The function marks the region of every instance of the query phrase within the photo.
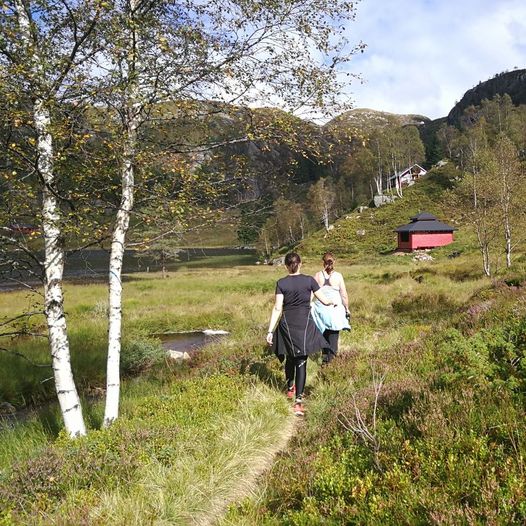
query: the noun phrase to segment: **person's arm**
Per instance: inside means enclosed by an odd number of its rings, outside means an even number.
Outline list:
[[[321,271],[318,271],[315,275],[314,277],[316,281],[319,285],[320,287],[323,286],[324,282],[324,280]]]
[[[343,275],[340,274],[340,294],[342,301],[343,304],[346,310],[346,312],[349,312],[349,303],[348,296],[344,280]]]
[[[283,294],[277,293],[275,297],[275,303],[272,311],[267,335],[266,340],[269,345],[272,345],[273,339],[273,333],[282,314],[283,302],[284,297]]]
[[[314,293],[315,297],[320,300],[323,304],[327,306],[331,305],[335,305],[335,303],[331,300],[326,297],[321,291],[320,289],[316,291],[314,291]]]

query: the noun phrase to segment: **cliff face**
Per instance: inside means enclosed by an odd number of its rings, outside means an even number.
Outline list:
[[[526,104],[526,69],[519,69],[509,72],[500,74],[486,81],[467,91],[459,102],[453,108],[448,115],[447,120],[448,124],[453,125],[458,124],[460,118],[464,110],[471,105],[479,105],[483,99],[490,99],[496,95],[501,95],[508,94],[515,105]]]

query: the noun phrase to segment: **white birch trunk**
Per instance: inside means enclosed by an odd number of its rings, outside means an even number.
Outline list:
[[[264,231],[264,235],[265,253],[268,258],[270,255],[270,247],[266,229]]]
[[[383,190],[382,177],[380,173],[378,176],[374,178],[375,186],[376,184],[377,195],[383,195]]]
[[[489,245],[482,220],[480,218],[476,218],[475,223],[475,228],[480,251],[482,256],[483,268],[484,274],[489,277],[491,277],[491,267],[489,249]]]
[[[501,168],[502,176],[502,185],[501,189],[502,193],[501,200],[501,204],[504,230],[505,246],[506,264],[507,268],[511,268],[512,264],[511,255],[512,257],[512,240],[511,217],[511,205],[513,189],[513,177],[511,172],[510,174],[510,167],[506,166],[506,163],[501,163],[505,165]]]
[[[327,206],[325,204],[323,211],[323,221],[326,231],[329,231],[329,210]]]
[[[109,271],[109,307],[106,400],[103,426],[107,427],[118,418],[119,412],[120,390],[120,364],[122,325],[122,271],[126,237],[129,225],[130,217],[134,202],[134,173],[137,144],[137,132],[140,122],[140,104],[138,103],[140,87],[138,76],[139,59],[138,54],[138,43],[134,17],[139,0],[131,0],[129,7],[129,26],[130,30],[127,65],[128,85],[125,95],[127,105],[124,122],[124,141],[123,162],[121,172],[121,201],[113,229]]]
[[[511,261],[512,253],[512,238],[511,227],[509,221],[509,217],[505,217],[505,224],[504,228],[505,232],[505,242],[506,264],[507,268],[511,268],[512,264],[512,259]]]
[[[42,212],[43,216],[43,229],[45,245],[45,281],[44,286],[45,312],[48,328],[53,370],[56,390],[66,429],[70,436],[77,436],[86,434],[80,401],[74,380],[71,366],[69,341],[63,303],[63,292],[62,288],[64,261],[64,252],[60,227],[60,214],[57,200],[52,190],[55,180],[53,169],[53,152],[52,139],[49,132],[50,120],[49,112],[44,106],[41,101],[37,101],[34,106],[34,116],[39,154],[38,164],[40,173],[44,180]]]
[[[377,176],[374,177],[374,181],[376,185],[377,191],[377,195],[383,196],[383,175],[381,165],[381,155],[380,146],[378,142],[377,143],[377,168],[378,166]]]
[[[396,188],[396,193],[399,198],[402,198],[403,196],[403,190],[401,185],[398,185]]]
[[[44,253],[44,308],[48,330],[55,386],[61,411],[68,434],[73,437],[86,434],[81,405],[72,372],[70,356],[70,349],[63,303],[63,292],[62,288],[64,261],[64,251],[60,226],[60,209],[54,190],[56,182],[53,165],[54,157],[52,137],[50,132],[51,120],[50,113],[43,100],[37,97],[33,102],[33,115],[37,138],[38,159],[37,163],[39,172],[44,182],[42,201],[42,222],[45,246]],[[21,0],[16,0],[16,6],[21,35],[32,62],[29,66],[32,75],[45,83],[45,75],[34,53],[38,51],[37,46],[32,42],[30,30],[30,19]]]
[[[486,276],[491,277],[491,268],[490,264],[489,247],[485,244],[482,249],[483,259],[483,269]]]
[[[112,238],[109,272],[109,313],[106,396],[104,426],[108,426],[118,417],[119,411],[120,387],[120,364],[122,321],[122,270],[126,236],[129,225],[130,213],[133,207],[134,193],[134,150],[128,145],[122,170],[122,189],[121,204],[116,217]],[[136,134],[131,133],[131,138]]]

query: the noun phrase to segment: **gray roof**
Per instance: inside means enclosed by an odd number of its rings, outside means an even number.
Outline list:
[[[427,212],[421,212],[411,218],[411,223],[399,227],[395,229],[395,232],[452,232],[458,229],[439,221],[435,216]]]
[[[424,211],[410,218],[412,222],[417,221],[422,221],[437,220],[437,217],[432,214],[429,213]]]

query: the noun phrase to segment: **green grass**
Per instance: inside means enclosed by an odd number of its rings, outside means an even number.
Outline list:
[[[151,333],[212,327],[231,331],[231,337],[199,353],[190,366],[154,365],[147,374],[124,381],[122,413],[118,426],[108,431],[92,431],[87,439],[72,443],[63,439],[52,445],[60,421],[57,417],[32,421],[9,432],[4,431],[1,451],[4,486],[16,493],[7,495],[9,502],[20,502],[13,512],[16,520],[23,522],[22,508],[42,515],[47,523],[76,523],[88,516],[90,524],[139,524],[155,520],[170,523],[206,522],[206,517],[220,517],[228,503],[234,503],[224,518],[224,524],[337,524],[349,516],[354,523],[395,524],[402,522],[404,510],[408,510],[407,523],[427,523],[435,516],[462,523],[469,512],[488,520],[489,506],[478,498],[464,505],[468,478],[475,477],[468,490],[483,492],[486,485],[497,484],[488,497],[494,506],[506,506],[513,517],[520,517],[521,486],[512,478],[520,475],[519,459],[506,435],[515,436],[518,450],[522,451],[521,423],[525,418],[512,390],[503,396],[509,378],[485,378],[494,369],[476,363],[477,350],[469,361],[476,374],[486,379],[484,391],[475,394],[472,373],[462,376],[463,368],[450,372],[455,355],[449,351],[447,335],[452,324],[458,326],[466,348],[473,346],[469,333],[506,319],[521,296],[511,297],[508,287],[501,292],[477,272],[469,255],[422,264],[403,258],[372,259],[370,263],[338,266],[346,278],[351,303],[353,330],[341,336],[341,357],[316,377],[317,362],[309,361],[307,417],[290,445],[255,486],[253,481],[268,465],[276,451],[283,448],[291,418],[281,392],[282,374],[276,360],[267,352],[263,341],[276,279],[283,275],[283,268],[259,266],[180,271],[168,279],[144,274],[125,284],[126,334],[138,341],[147,341]],[[66,287],[71,331],[79,330],[78,341],[89,341],[89,331],[100,335],[101,320],[93,314],[104,311],[105,288],[99,285]],[[388,374],[379,404],[378,427],[381,447],[376,454],[339,423],[343,416],[352,419],[354,392],[367,423],[371,426],[372,370]],[[100,426],[101,404],[89,404],[91,429]],[[506,469],[510,475],[492,482],[491,471]],[[10,471],[14,457],[18,461],[16,473],[31,474],[32,482]],[[311,274],[318,268],[308,257],[304,271]],[[252,497],[245,501],[244,481],[248,481]],[[478,306],[491,301],[495,308],[489,312]],[[490,430],[505,429],[495,441]],[[62,482],[49,486],[49,476]],[[512,428],[508,417],[510,413],[517,424]],[[96,478],[92,466],[101,466]],[[90,464],[77,464],[82,457]]]
[[[391,222],[404,222],[416,211],[413,198],[426,195],[444,203],[445,182],[433,177],[407,190],[407,200],[372,212],[370,235],[360,241],[351,237],[363,218],[351,217],[346,235],[342,226],[305,244],[304,273],[313,274],[318,268],[322,244],[338,240],[337,266],[346,279],[352,314],[352,332],[342,334],[339,358],[320,372],[317,361],[309,360],[307,415],[287,445],[293,419],[281,391],[284,383],[281,368],[264,343],[276,280],[284,275],[284,267],[218,265],[206,267],[180,265],[166,280],[155,274],[138,274],[124,284],[125,348],[133,365],[123,383],[122,416],[111,430],[100,430],[102,402],[91,398],[83,403],[91,433],[77,442],[56,436],[62,424],[56,410],[51,406],[23,424],[0,433],[0,504],[12,509],[10,520],[0,513],[0,524],[23,523],[38,515],[44,524],[89,524],[206,523],[222,517],[222,524],[506,524],[526,521],[524,473],[526,415],[524,411],[525,291],[518,286],[525,275],[523,260],[505,281],[484,279],[469,232],[462,230],[457,235],[461,256],[448,260],[449,247],[433,251],[434,262],[414,262],[410,256],[379,255],[377,246],[391,235]],[[68,284],[65,291],[75,373],[81,388],[88,396],[104,385],[106,286]],[[51,382],[41,382],[47,373],[18,358],[2,354],[0,358],[1,397],[18,405],[46,400],[54,394]],[[190,364],[178,365],[159,359],[158,344],[152,334],[206,328],[225,329],[231,336],[197,353]],[[14,340],[9,346],[39,362],[48,360],[45,340]],[[31,302],[23,292],[0,295],[0,318],[12,316]],[[348,429],[358,410],[377,441],[376,447]],[[378,398],[376,429],[373,423],[374,375],[386,373],[386,380]],[[448,219],[425,201],[422,208]],[[33,329],[42,330],[42,320],[33,319]]]
[[[6,484],[0,487],[0,504],[13,508],[15,520],[23,522],[28,516],[39,514],[46,523],[64,522],[74,524],[88,520],[90,524],[145,524],[153,519],[180,522],[210,516],[219,512],[243,490],[243,486],[274,453],[285,428],[290,425],[291,416],[285,399],[264,385],[256,385],[240,377],[214,376],[178,382],[164,389],[162,393],[142,397],[126,408],[123,417],[109,430],[92,431],[87,437],[73,441],[63,437],[50,449],[26,461],[18,461],[16,469],[4,476]]]
[[[325,370],[309,400],[305,426],[260,484],[261,492],[230,509],[221,525],[402,524],[520,524],[526,520],[524,473],[526,449],[524,394],[526,343],[526,290],[488,281],[474,275],[461,281],[450,279],[455,266],[460,274],[472,264],[467,257],[443,265],[437,262],[408,268],[403,265],[381,267],[351,266],[352,277],[348,277],[355,329],[343,338],[342,355]],[[357,409],[377,443],[377,448],[349,428],[349,422],[356,426]],[[373,372],[387,375],[379,396],[376,428],[373,423],[374,391]],[[414,280],[415,273],[426,276],[422,283]]]

